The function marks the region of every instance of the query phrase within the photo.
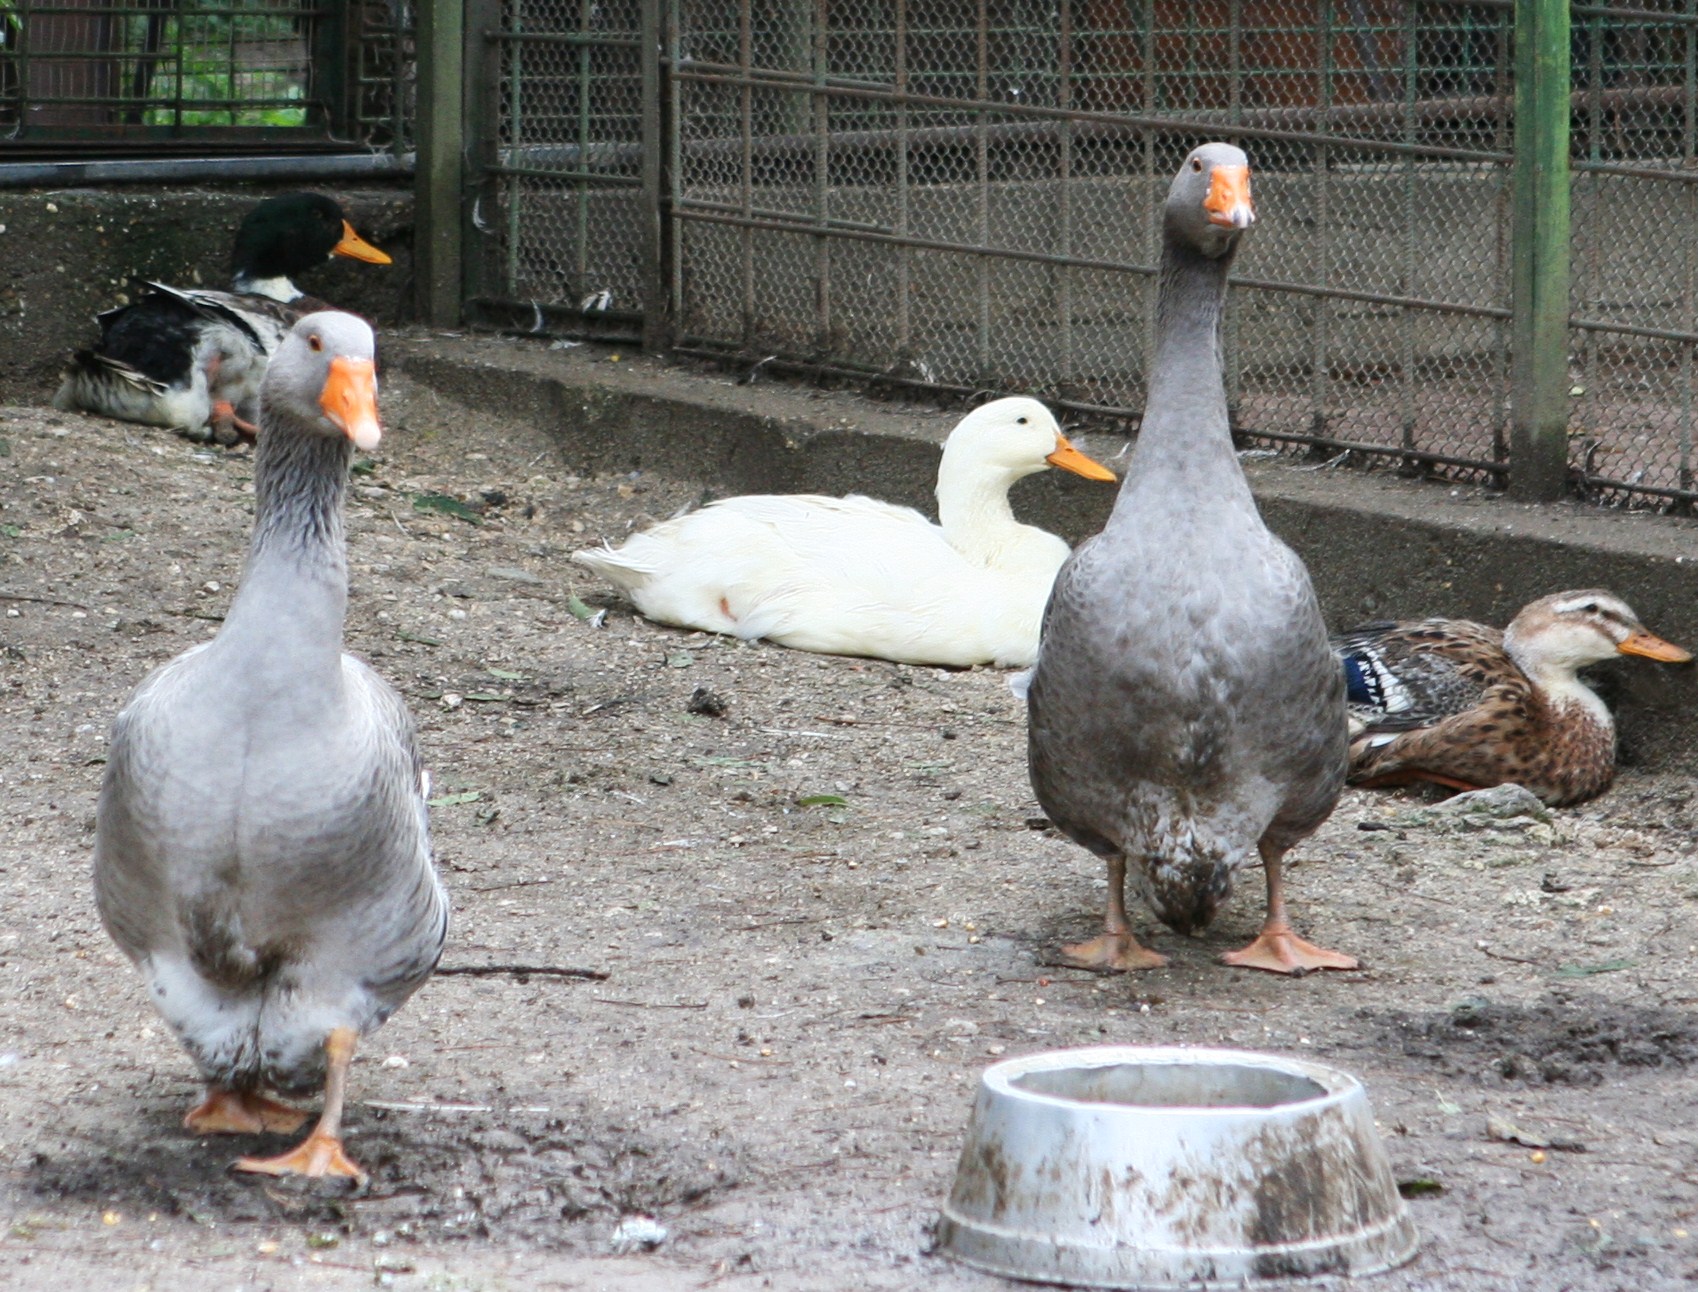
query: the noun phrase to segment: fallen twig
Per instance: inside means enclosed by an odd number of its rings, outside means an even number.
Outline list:
[[[436,975],[488,976],[499,975],[528,976],[548,976],[585,979],[598,981],[607,980],[611,976],[609,971],[558,966],[511,964],[493,964],[489,965],[461,965],[438,967]]]
[[[685,1009],[694,1010],[707,1008],[708,1002],[662,1003],[610,998],[594,997],[595,1002],[629,1007],[659,1009]]]
[[[1482,946],[1477,948],[1480,952],[1490,958],[1510,962],[1537,965],[1544,962],[1536,958],[1527,958],[1514,956],[1493,951],[1486,947]]]
[[[86,611],[90,608],[84,603],[50,597],[22,594],[0,591],[0,600],[7,600],[67,607]]]

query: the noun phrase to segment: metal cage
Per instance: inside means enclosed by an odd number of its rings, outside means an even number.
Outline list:
[[[412,103],[411,12],[406,0],[352,0],[348,3],[316,3],[312,0],[0,0],[0,157],[162,154],[174,152],[287,152],[379,147],[399,150],[409,144]]]

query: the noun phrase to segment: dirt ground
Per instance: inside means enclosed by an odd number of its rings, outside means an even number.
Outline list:
[[[373,1176],[365,1193],[287,1188],[225,1173],[234,1156],[274,1143],[192,1139],[178,1121],[197,1093],[192,1071],[95,920],[88,877],[94,799],[109,720],[147,670],[211,633],[234,588],[251,512],[250,455],[198,448],[167,433],[19,406],[0,410],[0,1283],[22,1289],[287,1289],[990,1289],[1004,1285],[930,1254],[929,1225],[949,1184],[976,1074],[995,1058],[1078,1044],[1195,1042],[1275,1050],[1336,1063],[1363,1077],[1424,1239],[1418,1262],[1370,1285],[1393,1289],[1646,1289],[1698,1280],[1698,1139],[1688,1067],[1698,1057],[1693,786],[1683,777],[1630,772],[1599,802],[1542,819],[1457,817],[1416,798],[1351,792],[1299,858],[1290,895],[1300,929],[1364,959],[1363,971],[1290,980],[1220,967],[1214,955],[1254,935],[1263,885],[1250,873],[1215,927],[1192,942],[1139,921],[1174,963],[1138,977],[1102,977],[1053,966],[1056,943],[1094,928],[1104,891],[1100,863],[1045,828],[1025,780],[1023,712],[997,671],[948,672],[747,646],[647,625],[565,560],[570,550],[700,498],[690,481],[569,476],[539,428],[495,422],[398,378],[385,387],[386,440],[351,492],[351,644],[408,696],[435,776],[437,853],[457,909],[444,969],[368,1044],[354,1070],[349,1148]],[[600,627],[576,616],[572,595],[609,612]],[[1489,1135],[1498,1117],[1546,1150]],[[652,1216],[666,1236],[649,1248],[634,1217]]]

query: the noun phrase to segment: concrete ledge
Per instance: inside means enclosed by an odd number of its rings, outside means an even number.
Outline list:
[[[569,468],[582,473],[641,470],[703,482],[714,497],[747,492],[861,492],[930,512],[939,445],[960,414],[764,382],[740,387],[723,375],[694,371],[635,354],[585,347],[553,352],[540,343],[491,338],[447,338],[414,331],[386,351],[408,377],[465,406],[469,414],[521,419],[547,427]],[[1330,624],[1341,629],[1369,619],[1454,615],[1503,624],[1529,599],[1567,588],[1605,587],[1627,598],[1654,632],[1698,649],[1698,525],[1691,520],[1601,510],[1580,504],[1524,505],[1475,489],[1403,480],[1389,474],[1308,469],[1285,458],[1246,463],[1265,518],[1307,561]],[[1698,697],[1698,669],[1622,661],[1599,667],[1599,687],[1618,711],[1624,763],[1698,769],[1698,734],[1689,718]],[[1049,471],[1016,486],[1016,512],[1076,542],[1100,528],[1113,502],[1113,489]],[[1126,441],[1103,433],[1084,437],[1094,457],[1112,459]]]

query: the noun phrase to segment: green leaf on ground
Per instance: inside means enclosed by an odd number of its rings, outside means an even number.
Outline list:
[[[473,525],[482,525],[482,519],[474,510],[465,503],[451,496],[437,493],[428,493],[413,496],[413,507],[415,511],[434,512],[452,517]]]
[[[798,798],[796,801],[798,806],[805,807],[824,806],[847,807],[847,801],[844,797],[834,794],[816,794]]]
[[[428,805],[434,807],[443,807],[464,804],[479,801],[482,796],[481,791],[469,791],[444,795],[427,800]]]
[[[1559,967],[1555,975],[1560,978],[1580,978],[1625,970],[1636,966],[1637,961],[1632,959],[1618,959],[1589,964],[1570,964]]]

